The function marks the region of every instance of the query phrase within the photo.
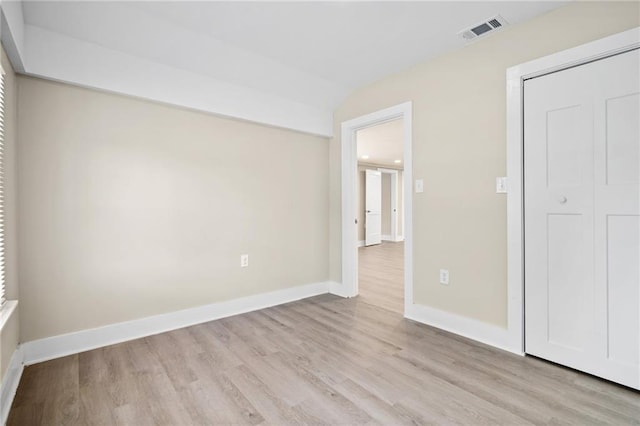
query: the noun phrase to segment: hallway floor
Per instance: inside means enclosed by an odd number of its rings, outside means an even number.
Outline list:
[[[404,309],[404,270],[403,266],[404,248],[404,242],[383,242],[382,244],[358,248],[359,272],[359,297],[365,302],[403,315]]]

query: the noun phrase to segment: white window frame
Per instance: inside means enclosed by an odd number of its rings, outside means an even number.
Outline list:
[[[0,292],[0,300],[4,300],[0,305],[0,331],[2,330],[16,308],[18,303],[18,300],[7,300],[6,297],[5,276],[4,265],[5,256],[4,249],[4,241],[2,241],[0,249],[0,287],[2,288]],[[2,120],[2,135],[0,135],[0,147],[2,147],[4,152],[4,115],[5,111],[4,98],[5,93],[4,80],[5,75],[4,68],[0,64],[0,78],[1,82],[0,95],[0,107],[2,107],[1,115],[0,119]],[[0,212],[3,217],[5,213],[4,201],[0,201]],[[4,220],[0,226],[0,232],[5,240],[6,239],[6,235],[4,231]],[[4,155],[3,151],[0,155],[0,167],[4,165],[3,162]],[[0,182],[0,196],[4,191],[4,182]],[[5,200],[3,196],[1,200]]]

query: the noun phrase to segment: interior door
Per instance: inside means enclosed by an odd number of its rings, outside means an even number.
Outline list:
[[[525,352],[640,389],[640,119],[640,52],[636,50],[525,81],[524,89],[525,275]]]
[[[382,209],[381,171],[367,170],[365,172],[365,245],[368,246],[381,243]]]

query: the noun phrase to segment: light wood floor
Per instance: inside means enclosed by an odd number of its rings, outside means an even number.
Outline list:
[[[404,311],[404,278],[403,267],[404,243],[383,242],[383,244],[366,247],[359,247],[358,252],[359,296],[364,302],[387,309],[402,315]]]
[[[393,256],[402,257],[402,245],[384,245],[369,251],[361,250],[361,265],[370,265],[366,274],[361,273],[361,296],[351,300],[325,295],[58,359],[26,368],[10,414],[8,425],[63,424],[191,425],[200,424],[471,424],[577,424],[640,424],[640,393],[629,389],[533,358],[517,356],[401,318],[401,304],[391,290],[400,283],[386,282],[381,277],[401,281],[401,271],[375,273],[375,266],[393,262]]]

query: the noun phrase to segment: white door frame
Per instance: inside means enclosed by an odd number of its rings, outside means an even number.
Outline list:
[[[508,345],[516,352],[524,353],[524,231],[523,198],[524,194],[523,181],[523,139],[524,121],[523,117],[524,85],[525,80],[572,67],[635,49],[640,48],[640,27],[627,31],[509,68],[507,72],[507,169],[508,183],[507,206],[507,245],[508,315]]]
[[[342,283],[339,290],[331,291],[346,297],[355,297],[358,293],[358,258],[356,214],[357,192],[357,150],[356,131],[397,119],[403,119],[403,148],[404,180],[404,234],[405,239],[404,254],[404,285],[405,315],[408,307],[413,304],[412,210],[412,102],[406,102],[401,104],[371,113],[342,123],[341,130],[341,164],[342,218]]]
[[[390,174],[390,210],[389,212],[391,220],[390,233],[389,237],[391,241],[395,242],[399,241],[398,236],[398,217],[397,213],[398,205],[398,195],[397,191],[398,179],[398,170],[382,168],[378,168],[377,170],[384,174]]]

